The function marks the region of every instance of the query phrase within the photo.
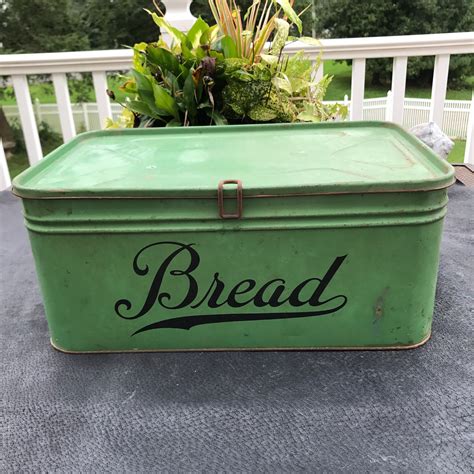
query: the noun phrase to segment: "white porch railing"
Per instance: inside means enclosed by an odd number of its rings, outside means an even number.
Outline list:
[[[366,58],[393,58],[392,98],[387,120],[403,124],[406,75],[408,57],[419,56],[435,56],[429,119],[442,126],[449,68],[450,55],[474,53],[474,32],[461,33],[321,40],[321,48],[296,42],[287,46],[286,51],[291,54],[304,49],[308,56],[316,58],[322,50],[323,60],[340,59],[352,59],[351,106],[350,120],[363,120],[365,70]],[[106,93],[107,83],[106,72],[130,69],[132,50],[121,50],[54,53],[11,55],[0,56],[0,76],[11,76],[17,102],[29,160],[32,165],[42,158],[42,153],[35,116],[26,76],[33,74],[51,74],[59,109],[62,134],[65,142],[75,136],[76,131],[67,83],[66,73],[92,72],[100,120],[102,124],[112,113],[110,101]],[[193,18],[189,12],[190,0],[169,0],[164,2],[167,6],[167,17],[184,30],[192,24]],[[474,163],[474,107],[471,108],[464,162]],[[4,173],[3,159],[3,153],[0,157],[0,173]],[[0,176],[0,183],[8,182],[9,178]],[[322,76],[323,72],[321,67],[317,75]]]

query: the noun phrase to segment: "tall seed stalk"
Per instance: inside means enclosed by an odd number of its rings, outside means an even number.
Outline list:
[[[257,60],[275,28],[274,20],[279,17],[282,10],[278,6],[274,0],[255,0],[249,8],[243,17],[240,9],[236,3],[236,0],[208,0],[211,11],[218,26],[222,34],[229,36],[235,42],[239,56],[252,61]],[[295,0],[289,0],[291,7],[293,6]]]

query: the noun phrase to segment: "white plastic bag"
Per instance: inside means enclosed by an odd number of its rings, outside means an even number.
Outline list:
[[[442,131],[436,123],[432,122],[418,125],[412,128],[411,131],[415,136],[428,146],[439,156],[444,159],[446,159],[454,146],[454,142]]]

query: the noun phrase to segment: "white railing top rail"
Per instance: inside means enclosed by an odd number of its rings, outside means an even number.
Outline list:
[[[417,56],[451,54],[465,54],[474,53],[474,31],[463,33],[451,33],[401,36],[335,39],[326,39],[320,40],[320,46],[297,42],[288,44],[286,50],[290,55],[302,50],[312,59],[322,53],[324,60],[336,59],[381,58],[408,57]],[[42,74],[124,70],[130,68],[132,53],[131,49],[115,50],[22,54],[0,55],[0,75]]]

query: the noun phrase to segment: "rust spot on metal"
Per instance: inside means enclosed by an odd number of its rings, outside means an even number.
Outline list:
[[[383,317],[384,313],[384,309],[385,299],[387,294],[389,290],[389,287],[386,287],[381,294],[377,299],[374,306],[374,323],[378,321]]]

